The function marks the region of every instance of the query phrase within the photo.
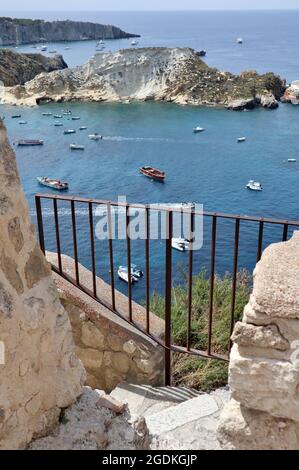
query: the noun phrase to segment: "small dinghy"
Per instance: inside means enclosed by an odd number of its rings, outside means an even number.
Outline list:
[[[190,243],[187,239],[181,238],[172,238],[171,245],[172,243],[172,248],[182,252],[186,251],[189,247]]]
[[[19,121],[20,126],[21,125],[23,125],[27,124],[27,121],[23,120],[21,121]]]
[[[85,150],[85,146],[83,145],[74,144],[70,144],[70,149],[73,150]]]
[[[12,119],[21,118],[21,114],[15,114],[17,115],[12,115],[11,117]]]
[[[193,128],[193,133],[200,133],[204,131],[205,129],[201,127],[197,126],[198,127]]]
[[[135,264],[131,264],[131,275],[136,278],[140,279],[143,275],[143,273]],[[128,273],[128,267],[126,266],[120,266],[119,269],[120,270]]]
[[[87,126],[80,126],[79,130],[83,131],[81,130],[87,130]]]
[[[71,134],[75,134],[76,132],[76,130],[70,129],[66,129],[68,130],[64,130],[64,134],[66,135]]]
[[[71,119],[75,121],[76,120],[80,120],[80,117],[78,116],[73,116]]]
[[[68,184],[67,182],[63,182],[59,180],[55,179],[51,179],[47,177],[38,177],[37,180],[38,181],[40,185],[48,187],[53,189],[62,191],[63,190],[68,190]]]
[[[286,161],[289,163],[294,163],[298,161],[294,158],[290,158]]]
[[[21,140],[19,141],[18,142],[18,146],[40,146],[44,144],[44,141],[42,140]]]
[[[103,138],[103,136],[97,133],[93,133],[95,134],[91,134],[88,136],[90,140],[96,140],[94,141],[102,140]]]
[[[257,182],[253,180],[249,180],[248,184],[246,186],[247,189],[254,191],[262,191],[263,189],[263,188],[260,182]]]
[[[118,277],[122,280],[127,283],[129,282],[129,278],[128,271],[122,270],[119,267],[118,272]],[[131,283],[138,282],[138,278],[137,278],[131,274]]]
[[[241,137],[236,140],[238,141],[236,142],[241,143],[246,141],[246,137]]]
[[[162,171],[149,166],[145,166],[141,168],[140,169],[140,173],[141,173],[145,176],[154,180],[161,181],[159,182],[164,182],[165,178],[165,172]]]
[[[57,115],[59,114],[55,115],[52,117],[55,119],[62,119],[63,116],[61,115]]]
[[[58,122],[53,124],[55,125],[53,126],[58,127],[62,127],[63,125],[63,123]]]
[[[43,112],[42,115],[45,116],[51,116],[54,114],[51,112]]]

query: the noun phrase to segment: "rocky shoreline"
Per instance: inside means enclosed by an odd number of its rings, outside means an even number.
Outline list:
[[[68,20],[64,21],[51,21],[24,19],[20,19],[5,17],[0,17],[0,46],[18,45],[27,44],[32,44],[49,41],[49,42],[70,41],[95,40],[106,39],[117,39],[139,37],[139,35],[128,33],[113,25],[104,25],[96,23],[72,21]]]
[[[226,107],[235,110],[251,109],[257,106],[272,109],[278,106],[278,102],[284,95],[286,88],[285,81],[272,73],[260,75],[253,71],[244,72],[239,75],[221,71],[210,67],[198,57],[195,50],[187,48],[149,48],[127,49],[112,53],[98,53],[87,64],[71,69],[62,70],[41,74],[25,84],[7,88],[2,100],[3,103],[14,105],[26,105],[33,106],[44,101],[63,102],[73,101],[96,102],[106,101],[123,102],[134,100],[145,101],[149,100],[171,102],[182,104]]]

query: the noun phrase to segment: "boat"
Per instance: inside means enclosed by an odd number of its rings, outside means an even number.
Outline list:
[[[263,190],[262,186],[260,182],[257,182],[253,180],[249,180],[248,184],[246,186],[247,189],[254,191],[261,191]]]
[[[246,141],[246,137],[241,137],[236,140],[238,141],[236,142],[241,143]]]
[[[135,277],[136,278],[140,279],[143,275],[143,273],[135,264],[131,264],[131,275]],[[120,270],[124,272],[128,272],[128,266],[120,266],[119,269]]]
[[[81,130],[87,130],[87,126],[80,126],[79,130],[83,131]]]
[[[123,270],[119,269],[118,270],[118,277],[125,282],[128,283],[129,281],[128,271]],[[131,274],[131,283],[137,282],[139,280],[136,277]]]
[[[201,50],[196,53],[196,55],[200,57],[205,57],[207,53],[207,51],[205,50]]]
[[[87,137],[89,137],[89,139],[94,140],[102,140],[103,138],[103,136],[97,133],[93,133],[95,134],[91,134]]]
[[[70,119],[75,120],[80,120],[80,117],[76,116],[74,116]]]
[[[57,114],[57,115],[52,116],[55,118],[53,119],[60,119],[64,116],[60,115]]]
[[[85,146],[83,145],[74,144],[70,144],[70,149],[73,150],[85,150]]]
[[[49,187],[52,189],[63,191],[61,190],[68,190],[68,184],[67,182],[63,182],[57,179],[51,179],[47,177],[38,177],[37,180],[38,181],[40,185],[44,186]]]
[[[41,49],[41,51],[47,51],[48,47],[49,46],[42,46]]]
[[[64,130],[64,134],[66,135],[71,134],[75,134],[76,132],[76,130],[70,129],[66,129],[68,130]]]
[[[18,142],[18,146],[40,146],[44,144],[44,141],[42,140],[19,140]]]
[[[139,43],[135,40],[134,39],[131,43],[132,46],[137,46],[138,44]]]
[[[171,242],[172,248],[182,252],[186,251],[189,247],[190,243],[187,239],[181,238],[172,238]]]
[[[165,180],[165,172],[159,170],[152,167],[147,166],[143,166],[145,167],[140,168],[140,173],[154,180],[156,180],[162,182]]]
[[[64,110],[63,113],[63,115],[70,115],[73,113],[69,110]]]
[[[20,126],[21,125],[23,125],[27,124],[27,121],[23,120],[24,121],[19,121]]]
[[[204,131],[205,129],[201,127],[197,126],[198,127],[193,128],[193,133],[199,133]]]
[[[21,118],[21,114],[15,114],[17,115],[12,115],[11,117],[12,119]]]
[[[59,122],[54,123],[54,126],[57,127],[62,127],[63,125],[63,123]]]
[[[236,44],[243,44],[243,38],[237,38],[236,42],[238,43]]]
[[[54,114],[51,112],[43,112],[42,115],[45,116],[51,116]]]
[[[64,50],[70,50],[70,47],[68,46],[64,48],[66,49]]]
[[[286,161],[289,163],[294,163],[298,161],[294,158],[290,158]]]

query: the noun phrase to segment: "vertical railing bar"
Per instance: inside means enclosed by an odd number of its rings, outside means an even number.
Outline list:
[[[127,252],[127,261],[128,267],[127,265],[128,273],[128,301],[129,319],[131,323],[132,321],[132,287],[131,266],[131,243],[129,229],[130,216],[129,215],[129,207],[127,204],[126,209],[126,230]]]
[[[210,286],[209,305],[209,309],[208,332],[208,346],[207,351],[209,355],[211,354],[212,342],[212,337],[213,315],[213,310],[214,292],[215,270],[215,257],[216,247],[217,225],[217,216],[213,214],[212,223],[212,230],[211,251],[210,274]]]
[[[42,211],[41,204],[41,200],[39,196],[35,196],[36,209],[37,217],[38,231],[39,237],[39,241],[40,247],[43,253],[45,254],[45,242],[44,238],[43,221]]]
[[[116,309],[115,300],[115,292],[114,271],[113,250],[112,224],[111,209],[111,205],[109,201],[107,204],[108,225],[109,246],[110,271],[111,286],[111,290],[112,308],[114,311]]]
[[[232,335],[235,323],[235,307],[236,299],[237,277],[238,264],[239,244],[240,223],[240,219],[236,219],[235,223],[235,227],[234,250],[233,272],[232,277],[232,294],[230,314],[231,321],[230,326],[230,337]],[[230,351],[232,345],[231,340],[229,340],[229,349]]]
[[[148,334],[150,331],[150,298],[149,283],[150,283],[149,258],[149,208],[146,208],[145,213],[145,238],[146,236],[145,244],[146,266],[146,274],[145,272],[146,278],[146,330]]]
[[[262,254],[263,240],[264,221],[260,221],[259,224],[259,232],[258,243],[257,258],[257,262],[259,262],[261,258]]]
[[[95,256],[94,237],[94,233],[93,212],[93,205],[91,200],[89,203],[89,215],[90,235],[91,253],[92,271],[93,291],[94,296],[97,297],[96,273]]]
[[[189,266],[188,289],[188,314],[187,337],[187,350],[190,351],[191,345],[191,338],[192,318],[192,301],[193,267],[193,245],[194,239],[193,241],[194,233],[193,235],[194,227],[194,216],[193,209],[190,215],[190,220],[189,253]]]
[[[57,205],[57,199],[55,198],[53,199],[54,217],[55,224],[56,242],[57,248],[58,266],[59,272],[62,273],[62,269],[61,252],[60,242],[59,227],[59,223]]]
[[[287,241],[288,237],[288,229],[289,225],[286,223],[285,222],[283,232],[283,236],[282,240],[283,242]]]
[[[165,294],[165,385],[170,387],[171,383],[171,314],[172,280],[172,247],[173,215],[171,210],[167,214],[166,221],[167,225],[166,230],[166,271]]]
[[[73,198],[71,201],[71,208],[72,224],[73,244],[74,258],[75,270],[76,284],[79,285],[80,283],[79,276],[78,257],[77,242],[76,223],[75,205],[75,201]]]

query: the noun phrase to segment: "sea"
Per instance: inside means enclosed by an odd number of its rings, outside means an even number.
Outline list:
[[[221,109],[146,102],[126,104],[71,103],[66,106],[81,119],[73,122],[68,115],[62,119],[63,127],[55,127],[53,116],[42,116],[45,111],[61,114],[64,107],[60,104],[51,104],[33,108],[1,106],[0,115],[4,116],[10,139],[13,144],[23,138],[43,139],[46,145],[35,148],[21,148],[14,145],[21,178],[32,216],[35,222],[34,196],[37,192],[50,193],[50,189],[40,187],[35,179],[39,176],[58,177],[69,182],[69,195],[116,201],[119,196],[125,196],[130,203],[179,204],[184,201],[202,204],[205,211],[217,211],[232,214],[299,220],[299,107],[281,103],[277,110],[260,109],[238,113]],[[299,11],[203,12],[20,12],[7,12],[3,16],[95,21],[118,26],[128,32],[141,34],[137,47],[161,46],[174,47],[189,47],[207,50],[206,63],[211,66],[236,73],[244,70],[271,71],[286,79],[287,83],[299,78],[298,48],[299,44]],[[221,276],[233,269],[233,248],[234,224],[224,220],[218,225],[216,252],[216,272]],[[251,272],[255,264],[258,227],[241,222],[238,269],[246,268]],[[62,43],[49,44],[49,50],[56,49],[71,67],[83,64],[95,53],[96,41],[68,43],[69,49]],[[151,267],[150,274],[151,291],[163,293],[165,268],[165,241],[153,240],[150,244]],[[88,212],[83,205],[77,204],[78,260],[87,267],[91,267],[91,260],[88,227]],[[62,251],[72,256],[73,248],[69,206],[64,203],[59,206],[59,216]],[[194,254],[194,275],[206,268],[208,276],[210,263],[210,219],[204,222],[204,247]],[[96,273],[109,281],[108,243],[96,239]],[[173,283],[183,283],[188,265],[188,254],[173,251]],[[46,201],[43,206],[47,249],[56,250],[56,243],[51,206]],[[138,169],[144,165],[150,165],[165,170],[167,176],[164,184],[153,182],[140,175]],[[132,242],[132,261],[144,270],[144,240]],[[115,273],[118,265],[126,265],[126,242],[115,240],[114,245]],[[281,241],[281,228],[265,226],[264,247],[273,241]],[[106,41],[106,52],[131,47],[131,40]],[[260,181],[265,189],[261,192],[250,192],[244,188],[250,178]],[[133,298],[141,302],[144,298],[145,281],[141,280],[133,289]],[[71,152],[69,143],[85,144],[85,152]],[[88,134],[98,132],[105,137],[97,142],[88,139]],[[21,125],[10,116],[19,112],[27,125]],[[18,48],[18,52],[35,52],[28,44]],[[62,135],[65,128],[77,129],[76,135]],[[205,133],[193,134],[192,129],[196,126],[205,127]],[[116,279],[116,287],[126,293],[126,285]],[[237,137],[246,136],[246,143],[237,144]],[[243,38],[243,45],[236,44],[238,36]],[[77,130],[81,125],[89,127],[86,131]],[[297,163],[286,163],[289,158],[297,159]]]

